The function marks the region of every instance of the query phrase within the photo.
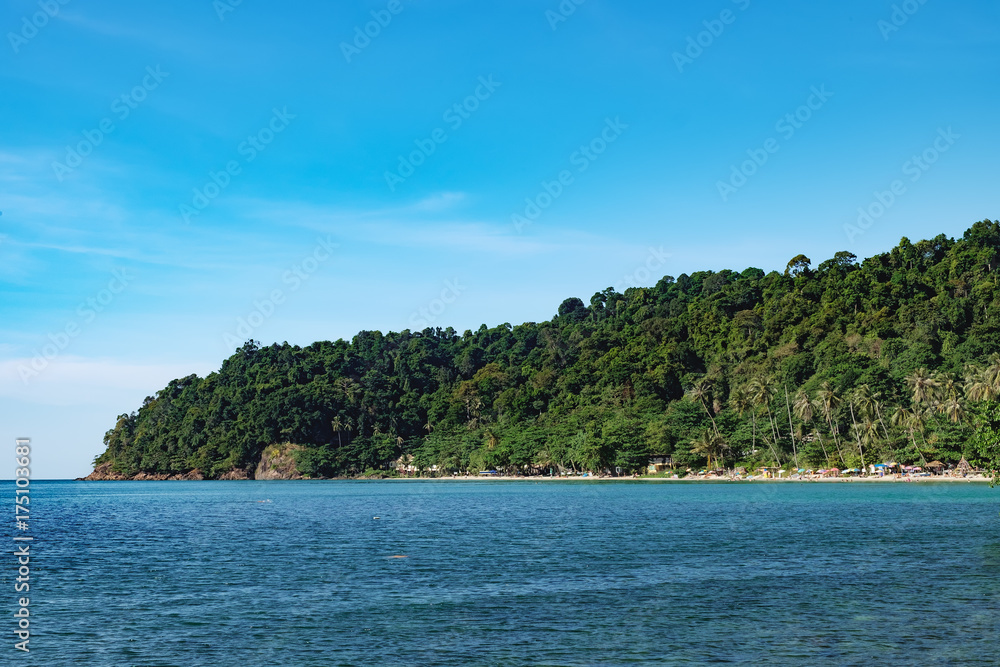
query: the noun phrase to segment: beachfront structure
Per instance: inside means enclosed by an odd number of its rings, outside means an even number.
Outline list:
[[[673,467],[672,457],[661,454],[660,456],[654,456],[649,459],[648,466],[648,473],[655,473],[662,472]]]
[[[956,467],[955,472],[958,474],[965,475],[969,474],[973,472],[972,468],[964,456],[963,456],[959,463]]]

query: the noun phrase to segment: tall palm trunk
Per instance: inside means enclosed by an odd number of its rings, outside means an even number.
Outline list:
[[[911,427],[908,428],[909,432],[913,446],[920,456],[921,461],[924,466],[926,466],[926,460],[920,448],[917,444],[914,435],[914,429]]]
[[[829,410],[825,410],[829,429],[834,439],[835,445],[837,449],[838,455],[842,463],[846,468],[846,461],[843,455],[837,432],[834,427],[831,414]]]
[[[889,435],[881,414],[880,404],[876,401],[874,404],[876,413],[878,420],[882,427],[885,436],[887,441],[890,441]]]
[[[791,410],[789,400],[788,398],[787,385],[783,385],[785,397],[789,428],[793,451],[793,458],[796,469],[799,468],[796,445],[792,424]]]
[[[776,448],[776,437],[773,441],[769,441],[766,437],[762,435],[762,438],[768,446],[771,451],[777,465],[781,466],[781,460]],[[772,429],[772,434],[776,436],[776,431],[775,433],[773,421],[772,419],[771,421],[769,409],[768,411],[769,419],[769,423],[771,423]]]
[[[773,440],[776,444],[779,438],[775,420],[768,404],[764,402],[765,411],[768,418],[768,423],[770,427]]]
[[[854,427],[855,435],[859,449],[860,457],[861,455],[862,468],[865,468],[865,463],[863,450],[863,446],[861,441],[860,434],[853,409],[853,405],[849,401],[849,406]]]
[[[921,441],[923,442],[925,449],[928,445],[923,433],[923,429],[918,430],[921,436]],[[926,463],[922,450],[918,449],[918,453],[920,453],[921,458],[922,462]]]
[[[882,429],[886,439],[887,446],[894,459],[898,459],[898,457],[894,451],[892,446],[892,442],[890,438],[881,414],[881,406],[876,400],[874,403],[875,410],[878,420],[882,427]]]
[[[763,439],[767,444],[773,455],[776,463],[779,467],[781,464],[781,460],[775,446],[765,436]]]
[[[819,429],[817,427],[814,431],[821,444],[822,449],[824,454],[824,461],[828,461],[829,457]]]
[[[713,426],[713,428],[717,436],[721,437],[720,433],[713,415],[707,404],[707,402],[704,399],[700,400],[705,410],[707,415],[708,415]]]

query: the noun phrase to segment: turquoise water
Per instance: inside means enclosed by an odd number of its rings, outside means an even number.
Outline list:
[[[23,665],[610,665],[728,662],[754,664],[999,664],[1000,642],[1000,490],[981,485],[525,482],[219,482],[33,483],[32,651]],[[4,609],[13,610],[13,558],[7,557],[0,578]],[[0,656],[16,658],[9,619]],[[0,497],[13,498],[12,483],[0,483]]]

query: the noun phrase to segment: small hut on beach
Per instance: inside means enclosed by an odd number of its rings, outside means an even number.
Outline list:
[[[967,475],[973,472],[972,468],[964,456],[962,458],[956,467],[955,472],[961,475]]]

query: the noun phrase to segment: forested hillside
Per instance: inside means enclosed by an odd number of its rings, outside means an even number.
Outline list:
[[[1000,285],[1000,222],[978,222],[958,240],[942,236],[912,244],[906,237],[892,251],[861,261],[846,251],[818,264],[801,255],[791,260],[783,273],[750,269],[663,277],[654,287],[600,291],[588,300],[566,298],[551,321],[480,328],[460,334],[449,328],[395,333],[361,332],[350,341],[318,342],[306,347],[247,343],[206,378],[191,376],[174,381],[130,414],[123,414],[105,437],[106,451],[95,460],[122,475],[183,473],[196,469],[210,479],[238,469],[252,472],[266,445],[288,442],[305,447],[297,452],[299,469],[308,476],[352,475],[391,468],[401,457],[422,469],[444,472],[495,468],[524,474],[559,467],[579,470],[640,469],[651,455],[665,456],[681,467],[712,464],[846,466],[891,459],[904,462],[968,460],[995,465],[996,445],[991,438],[971,436],[1000,421],[995,401],[1000,393]]]

